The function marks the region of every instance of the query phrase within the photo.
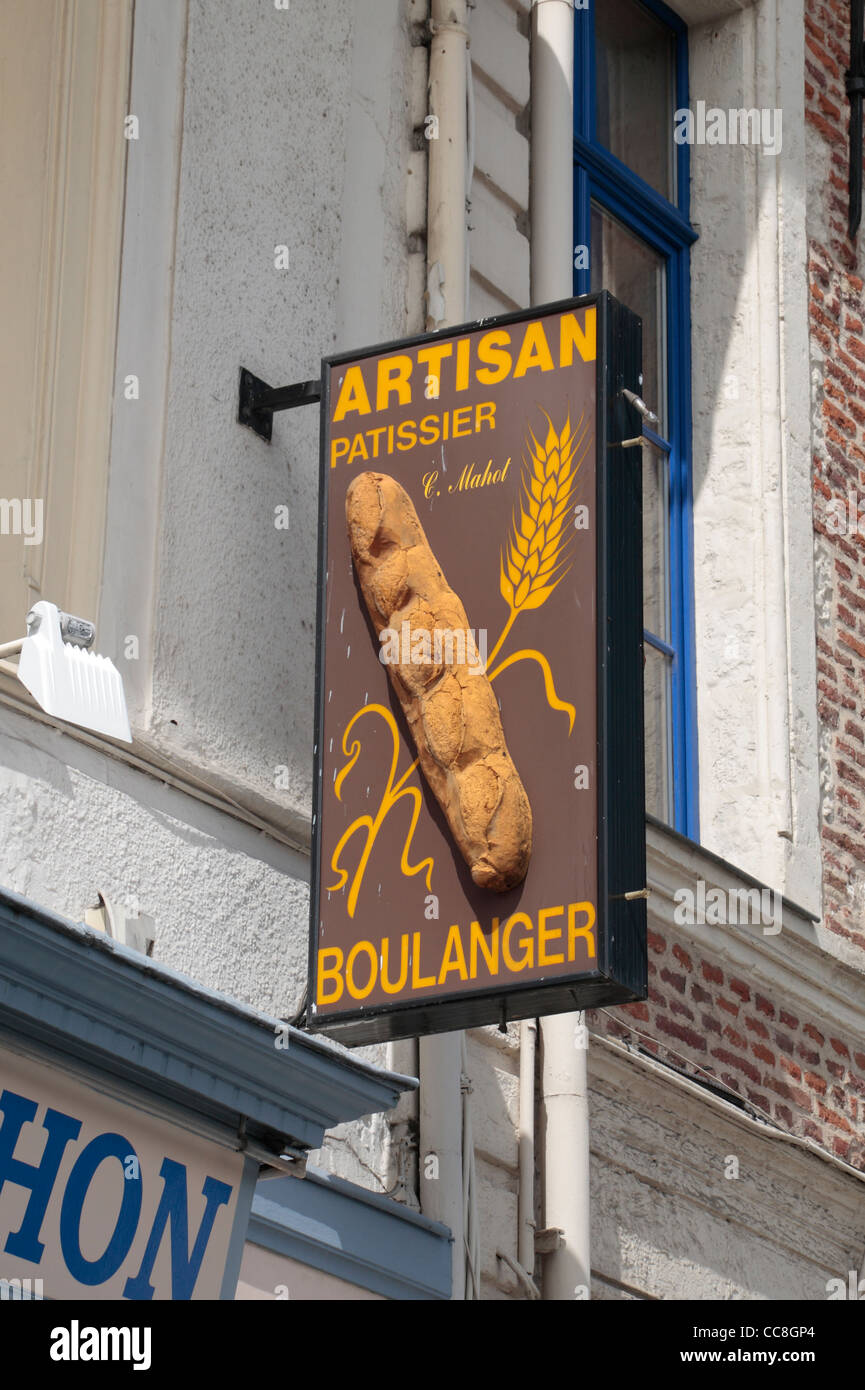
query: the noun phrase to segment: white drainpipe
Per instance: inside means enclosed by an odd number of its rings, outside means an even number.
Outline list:
[[[429,81],[429,114],[438,117],[437,137],[428,140],[427,283],[427,327],[434,330],[466,321],[466,274],[467,42],[467,0],[432,0]],[[421,1205],[424,1213],[448,1226],[454,1235],[452,1299],[463,1300],[466,1292],[466,1251],[464,1224],[462,1106],[461,1081],[462,1035],[457,1032],[420,1038],[419,1051],[419,1180]]]
[[[518,1263],[528,1276],[532,1276],[535,1263],[535,1222],[534,1181],[535,1159],[535,1073],[537,1026],[535,1019],[521,1021],[520,1028],[519,1121],[518,1148],[519,1171],[518,1216]]]
[[[531,155],[531,303],[539,304],[571,296],[573,271],[573,82],[574,12],[571,0],[532,0]],[[544,1256],[542,1287],[543,1299],[566,1300],[586,1296],[590,1283],[589,1139],[587,1065],[587,1047],[574,1045],[583,1041],[582,1014],[549,1016],[541,1021],[542,1057],[542,1095],[545,1119],[543,1150],[544,1227],[562,1232],[559,1246]]]
[[[432,0],[429,78],[429,113],[438,119],[438,133],[428,141],[427,280],[428,287],[427,328],[432,330],[465,322],[467,245],[465,204],[466,198],[467,124],[467,0]]]

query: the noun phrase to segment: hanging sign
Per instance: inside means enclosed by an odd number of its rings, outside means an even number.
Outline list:
[[[311,1027],[357,1044],[634,999],[645,993],[645,898],[645,886],[639,417],[621,391],[639,389],[639,321],[605,292],[323,362],[317,712],[309,1017]]]

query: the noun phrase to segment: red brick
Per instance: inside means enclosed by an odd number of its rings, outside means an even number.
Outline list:
[[[837,1054],[849,1060],[850,1058],[850,1053],[845,1043],[835,1038],[830,1038],[830,1045]]]
[[[775,1066],[775,1055],[762,1043],[752,1044],[751,1050],[755,1057],[763,1061],[768,1065]]]
[[[749,988],[746,983],[738,979],[732,978],[729,983],[730,990],[739,995],[744,1002],[749,1002],[751,997]]]
[[[821,1095],[825,1094],[827,1086],[825,1079],[811,1071],[806,1071],[804,1075],[804,1080],[807,1085]]]
[[[746,1027],[760,1037],[765,1039],[769,1039],[769,1031],[761,1020],[751,1017],[746,1017],[745,1022]]]
[[[798,1107],[807,1113],[811,1110],[812,1099],[810,1095],[800,1087],[794,1085],[790,1087],[791,1096],[793,1100]]]
[[[621,1039],[627,1039],[630,1035],[630,1030],[616,1018],[608,1017],[605,1021],[605,1026],[607,1030],[615,1036]]]
[[[659,1017],[655,1023],[658,1031],[685,1043],[697,1051],[705,1052],[708,1048],[705,1038],[691,1028],[665,1017]]]
[[[723,1009],[735,1017],[738,1017],[739,1008],[723,997],[719,997],[717,1001],[719,1007]]]
[[[672,986],[678,993],[684,993],[685,989],[685,977],[678,973],[670,971],[666,966],[660,972],[661,979]]]
[[[690,1008],[679,1000],[673,999],[669,1003],[670,1011],[675,1014],[686,1017],[690,1021],[694,1022],[694,1015]]]
[[[650,929],[647,932],[647,942],[649,949],[659,954],[666,950],[666,943],[663,937]]]
[[[736,1070],[740,1071],[755,1083],[759,1083],[761,1079],[760,1073],[756,1067],[746,1059],[734,1054],[723,1048],[716,1048],[711,1050],[711,1055],[718,1060],[725,1063]]]
[[[840,69],[825,50],[810,34],[806,34],[805,41],[806,45],[818,60],[820,67],[837,79],[840,75]]]
[[[818,103],[821,111],[826,114],[830,121],[840,121],[841,115],[840,108],[832,101],[827,100],[827,97],[820,92]]]
[[[803,1029],[804,1033],[820,1046],[824,1046],[825,1038],[811,1023],[806,1023]]]
[[[691,958],[679,943],[675,943],[673,947],[673,955],[678,962],[687,972],[691,972],[693,967]]]
[[[843,1116],[825,1106],[819,1099],[817,1102],[817,1111],[820,1118],[825,1123],[833,1127],[848,1133],[853,1132],[849,1123]]]
[[[640,1001],[623,1006],[622,1011],[626,1013],[631,1017],[644,1022],[648,1022],[650,1017],[648,1008],[645,1002]]]
[[[771,1002],[763,996],[759,994],[755,996],[755,1005],[758,1011],[770,1018],[775,1018],[775,1009]]]
[[[793,1029],[797,1029],[799,1025],[799,1022],[797,1018],[788,1012],[782,1009],[780,1012],[780,1022],[787,1027]]]
[[[774,1091],[785,1099],[792,1099],[792,1094],[790,1086],[785,1082],[776,1077],[767,1077],[766,1084]]]
[[[820,833],[824,922],[828,931],[854,949],[865,954],[865,919],[853,906],[849,888],[865,864],[865,534],[832,535],[825,504],[833,499],[847,503],[848,490],[865,497],[865,316],[862,299],[861,249],[851,243],[846,232],[846,176],[847,108],[841,81],[849,39],[849,7],[845,0],[808,0],[805,12],[805,75],[807,122],[825,141],[823,170],[809,184],[809,198],[817,204],[811,226],[824,225],[823,241],[810,237],[808,251],[810,333],[815,347],[823,351],[812,409],[822,412],[823,434],[812,456],[813,524],[830,558],[834,582],[818,612],[816,642],[818,661],[818,711],[827,775]],[[786,1082],[793,1077],[796,1063],[802,1064],[810,1096],[825,1096],[826,1113],[865,1118],[865,1085],[850,1073],[852,1048],[838,1036],[827,1039],[814,1023],[804,1024],[802,1040],[792,1046],[799,1022],[784,1010],[778,1011],[782,1032],[772,1032],[785,1061]],[[852,1160],[865,1165],[865,1140],[851,1146]],[[865,1047],[853,1053],[859,1073],[865,1075]],[[851,1142],[846,1132],[839,1137],[845,1147]],[[827,1146],[837,1135],[821,1137]],[[760,1035],[748,1025],[749,1036]]]
[[[701,967],[704,978],[711,983],[719,984],[723,984],[723,973],[719,968],[703,960]]]

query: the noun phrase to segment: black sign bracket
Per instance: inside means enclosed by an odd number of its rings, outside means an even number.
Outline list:
[[[251,429],[267,442],[271,442],[273,413],[320,401],[321,395],[321,380],[309,380],[278,388],[273,388],[246,368],[240,367],[240,378],[237,421]]]

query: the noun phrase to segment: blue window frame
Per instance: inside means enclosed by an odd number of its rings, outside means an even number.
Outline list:
[[[645,615],[646,661],[661,663],[664,712],[663,804],[649,802],[649,808],[690,839],[699,839],[693,603],[693,531],[692,527],[689,249],[697,237],[689,222],[689,145],[674,143],[672,110],[650,112],[666,143],[666,120],[669,115],[669,143],[663,177],[652,167],[653,184],[666,180],[668,197],[599,141],[597,127],[598,90],[601,83],[607,111],[614,109],[620,147],[628,145],[628,121],[632,123],[630,148],[640,144],[641,100],[645,119],[648,87],[638,81],[620,82],[616,105],[610,98],[611,77],[596,27],[595,0],[586,9],[576,9],[574,144],[575,242],[588,249],[588,267],[575,255],[575,294],[616,285],[593,283],[591,269],[599,233],[605,228],[633,258],[644,257],[657,283],[658,357],[652,376],[660,399],[646,402],[662,419],[657,432],[642,430],[652,447],[644,449],[644,461],[662,481],[664,515],[656,545],[661,562],[646,591],[654,587],[655,613]],[[657,32],[669,51],[669,99],[674,109],[688,107],[687,26],[658,0],[600,0]],[[644,62],[645,53],[634,53],[634,62]],[[612,42],[629,42],[615,34]],[[654,750],[647,746],[647,765]]]

